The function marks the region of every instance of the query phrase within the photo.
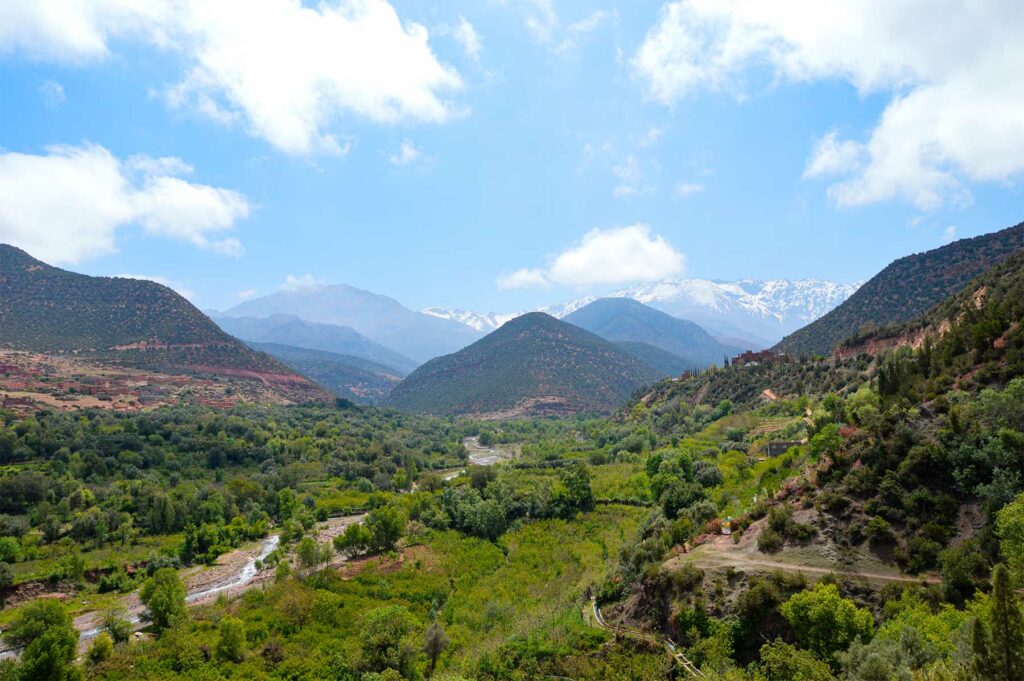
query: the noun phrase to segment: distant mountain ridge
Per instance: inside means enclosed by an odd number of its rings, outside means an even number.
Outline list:
[[[764,281],[749,279],[727,282],[702,279],[663,280],[619,290],[600,297],[611,298],[630,298],[679,318],[695,322],[717,337],[732,337],[746,339],[749,344],[767,347],[787,334],[815,320],[846,300],[859,287],[860,283],[847,284],[815,279],[790,280],[782,279]],[[424,310],[426,314],[463,323],[485,332],[498,328],[503,323],[523,313],[483,313],[440,307],[432,307]],[[560,319],[597,300],[599,296],[589,296],[561,305],[546,306],[536,309]]]
[[[329,390],[335,395],[362,404],[378,404],[401,379],[401,375],[390,368],[359,357],[274,343],[248,342],[249,346],[259,351],[267,353],[304,376],[308,377]]]
[[[264,353],[254,351],[216,326],[210,319],[172,289],[151,281],[117,277],[94,277],[63,270],[41,262],[18,248],[0,243],[0,347],[41,353],[64,354],[153,371],[214,375],[266,385],[288,400],[303,401],[328,397],[319,387]]]
[[[419,362],[458,350],[481,337],[481,333],[459,322],[440,318],[405,308],[392,298],[346,285],[340,284],[292,290],[282,290],[267,296],[244,302],[222,313],[223,317],[268,317],[279,314],[293,315],[309,322],[346,326],[393,351]]]
[[[429,361],[411,374],[391,391],[384,404],[411,412],[488,417],[510,417],[611,411],[621,405],[635,390],[660,378],[659,372],[599,336],[543,313],[530,313],[514,319],[482,339],[458,352]]]
[[[265,318],[213,316],[213,320],[228,333],[248,343],[267,343],[321,351],[358,358],[391,368],[391,372],[403,376],[415,369],[418,363],[367,338],[350,327],[310,322],[292,315],[276,314]]]
[[[906,322],[963,289],[970,280],[1024,248],[1024,223],[1000,231],[968,239],[959,240],[937,249],[904,257],[893,262],[865,284],[844,303],[819,319],[783,339],[775,347],[781,351],[802,354],[827,354],[849,337],[864,333],[871,328]]]
[[[692,369],[703,368],[713,364],[724,365],[724,359],[740,352],[741,348],[723,345],[698,325],[690,321],[679,319],[630,298],[601,298],[564,317],[563,321],[573,324],[614,342],[625,341],[644,343],[681,358]]]

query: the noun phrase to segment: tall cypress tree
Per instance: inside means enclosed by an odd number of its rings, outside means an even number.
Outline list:
[[[975,672],[979,678],[989,681],[1018,681],[1024,678],[1024,615],[1014,593],[1007,568],[1001,564],[994,569],[992,580],[993,588],[989,608],[987,625],[980,620],[975,623],[975,629],[972,642]]]

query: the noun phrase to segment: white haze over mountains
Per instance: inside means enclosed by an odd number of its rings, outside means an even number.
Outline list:
[[[699,323],[714,335],[731,340],[742,340],[745,344],[767,346],[820,317],[846,300],[863,283],[846,284],[816,279],[759,281],[747,279],[731,282],[720,282],[703,279],[679,279],[639,285],[610,293],[605,296],[588,296],[565,304],[537,308],[560,319],[601,297],[628,297],[677,317]],[[437,307],[422,310],[428,315],[460,322],[485,334],[523,313],[483,313]]]

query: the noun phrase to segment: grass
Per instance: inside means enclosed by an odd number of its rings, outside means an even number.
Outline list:
[[[153,553],[164,553],[177,548],[183,539],[181,534],[139,537],[132,543],[127,545],[111,544],[95,549],[82,552],[87,571],[113,568],[143,562]],[[48,579],[58,567],[62,558],[70,553],[70,549],[57,544],[51,544],[42,549],[51,554],[45,558],[14,563],[11,567],[16,583],[35,580]]]

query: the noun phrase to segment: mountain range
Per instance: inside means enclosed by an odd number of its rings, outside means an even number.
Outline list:
[[[417,367],[419,363],[387,348],[364,336],[351,327],[311,322],[292,315],[275,314],[268,317],[236,317],[212,315],[212,319],[225,331],[238,338],[249,343],[265,343],[326,352],[341,356],[358,358],[390,369],[390,373],[404,376]]]
[[[287,366],[329,390],[335,395],[360,404],[378,404],[402,378],[391,368],[354,356],[275,343],[265,343],[249,342],[249,346],[256,350],[269,354]]]
[[[455,353],[433,359],[417,369],[391,391],[384,404],[411,412],[488,417],[514,417],[530,415],[554,415],[587,412],[608,412],[618,407],[637,389],[658,379],[660,374],[637,358],[597,335],[543,313],[529,313],[515,318],[482,339]]]
[[[959,240],[937,249],[904,257],[893,262],[861,287],[843,303],[820,318],[786,337],[775,348],[781,351],[798,354],[827,354],[848,337],[868,332],[877,327],[906,322],[959,291],[972,279],[991,267],[1024,248],[1024,223],[1000,231],[972,238]]]
[[[688,369],[704,368],[713,363],[721,365],[726,356],[730,357],[744,349],[723,344],[698,325],[692,322],[676,318],[630,298],[604,298],[595,301],[563,317],[563,321],[576,325],[612,342],[642,343],[664,351],[682,360]],[[649,351],[643,351],[649,356]]]
[[[246,317],[263,318],[281,314],[294,316],[310,322],[349,327],[369,339],[419,363],[440,355],[451,353],[480,338],[480,332],[458,321],[443,319],[406,308],[392,298],[346,285],[340,284],[279,291],[267,296],[244,302],[222,313],[221,317]]]
[[[640,285],[612,292],[602,298],[631,298],[678,318],[695,322],[728,344],[758,349],[772,345],[784,336],[815,320],[843,302],[859,288],[860,283],[847,284],[815,279],[762,281],[751,279],[726,282],[703,279],[675,279]],[[456,321],[482,332],[492,331],[520,313],[484,313],[430,306],[422,311],[426,314],[450,321]],[[590,296],[561,305],[547,306],[537,309],[561,319],[596,300],[598,296]]]

